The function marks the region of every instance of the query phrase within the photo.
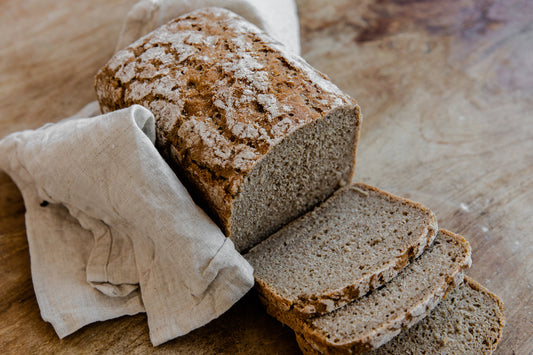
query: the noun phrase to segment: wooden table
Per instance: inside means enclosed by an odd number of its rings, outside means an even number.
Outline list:
[[[299,0],[303,54],[306,59],[359,101],[365,117],[358,155],[356,179],[423,203],[437,214],[440,226],[464,235],[471,242],[474,262],[469,274],[503,298],[506,308],[507,326],[497,354],[527,354],[533,351],[533,84],[533,3],[527,0],[433,1],[381,0],[376,1],[326,0]],[[96,97],[92,87],[93,76],[112,54],[124,14],[134,1],[3,0],[0,5],[0,138],[13,131],[31,128],[71,115]],[[62,340],[58,339],[50,325],[41,320],[31,281],[29,256],[24,223],[24,206],[19,191],[7,175],[0,173],[0,353],[145,352],[220,353],[299,353],[291,331],[265,315],[253,296],[247,297],[220,319],[197,331],[155,349],[150,346],[144,314],[91,325]]]

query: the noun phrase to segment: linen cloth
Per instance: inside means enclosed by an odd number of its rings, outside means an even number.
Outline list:
[[[201,8],[208,7],[222,7],[236,13],[266,32],[273,38],[282,43],[290,52],[299,55],[300,50],[299,24],[296,4],[294,0],[140,0],[129,12],[125,21],[115,51],[119,51],[134,41],[172,19]]]
[[[42,318],[51,323],[59,336],[63,337],[92,322],[146,311],[152,344],[158,345],[203,325],[225,312],[253,286],[253,271],[251,267],[207,215],[194,203],[186,190],[155,148],[155,126],[153,114],[145,108],[136,105],[129,108],[92,118],[72,118],[34,130],[13,133],[0,141],[0,168],[9,174],[22,192],[26,209],[26,224],[31,260],[32,279]],[[98,110],[93,103],[84,113]]]
[[[71,117],[55,124],[48,124],[38,129],[14,133],[0,140],[0,169],[8,173],[22,192],[26,209],[26,228],[30,252],[32,279],[42,318],[52,324],[60,339],[90,323],[143,312],[147,313],[151,341],[155,346],[202,326],[223,313],[253,286],[253,270],[219,229],[200,208],[196,206],[185,189],[154,147],[155,133],[154,116],[146,109],[138,106],[102,115],[96,101],[92,102]],[[264,30],[296,54],[300,52],[298,19],[294,0],[140,0],[127,15],[116,48],[121,49],[169,20],[199,8],[210,6],[224,7],[244,17]]]

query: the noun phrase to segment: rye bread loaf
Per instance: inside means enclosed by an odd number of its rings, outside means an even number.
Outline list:
[[[391,279],[413,259],[420,255],[427,246],[431,244],[437,232],[437,221],[435,215],[427,208],[417,203],[393,195],[365,184],[357,183],[338,190],[327,200],[312,211],[287,225],[244,255],[253,267],[257,290],[267,306],[281,311],[288,317],[306,318],[330,312],[360,297]]]
[[[180,17],[155,30],[114,55],[95,77],[95,88],[102,111],[106,112],[138,104],[150,109],[156,118],[157,147],[189,189],[196,200],[221,227],[239,251],[247,250],[290,221],[298,217],[329,196],[342,185],[350,182],[355,165],[355,152],[362,118],[357,104],[301,58],[290,53],[280,44],[239,16],[221,8],[205,8]]]
[[[300,334],[315,349],[326,354],[356,354],[377,348],[390,340],[402,330],[415,324],[426,316],[444,297],[452,287],[461,283],[463,279],[463,272],[471,263],[471,252],[469,244],[462,237],[447,231],[439,231],[434,243],[418,258],[409,265],[397,276],[382,287],[335,311],[324,315],[304,320],[293,317],[289,314],[273,307],[267,309],[271,314]]]
[[[492,354],[501,339],[505,323],[503,302],[494,294],[470,278],[465,276],[465,282],[452,290],[442,302],[424,319],[379,348],[365,353],[369,355],[404,354],[419,355],[426,354],[442,354],[473,355]],[[312,347],[301,334],[296,334],[296,338],[302,352],[306,355],[314,355],[323,354]]]

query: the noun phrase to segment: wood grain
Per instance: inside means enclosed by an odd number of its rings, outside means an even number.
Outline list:
[[[472,244],[474,262],[469,274],[503,298],[506,308],[507,325],[497,354],[529,354],[533,351],[533,237],[530,230],[533,220],[533,59],[533,3],[526,0],[453,0],[447,1],[371,0],[299,0],[304,57],[360,102],[365,118],[359,149],[356,179],[423,203],[436,212],[440,226],[464,235]],[[124,14],[134,1],[3,0],[0,4],[0,137],[18,130],[32,128],[67,117],[95,98],[92,86],[93,75],[112,53]],[[88,326],[63,340],[57,338],[51,326],[41,320],[31,282],[30,263],[24,224],[24,206],[19,191],[6,174],[0,174],[0,350],[9,353],[147,353],[299,353],[291,331],[265,315],[253,296],[248,296],[220,319],[191,334],[154,349],[149,342],[145,316],[126,317]]]

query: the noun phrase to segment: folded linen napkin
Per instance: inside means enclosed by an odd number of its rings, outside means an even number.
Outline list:
[[[92,118],[72,118],[34,130],[13,133],[0,141],[0,168],[9,174],[22,192],[26,208],[26,224],[31,258],[32,278],[42,317],[53,325],[59,336],[64,337],[90,322],[146,311],[152,343],[157,345],[188,332],[219,316],[245,294],[253,285],[253,270],[222,232],[192,200],[186,190],[154,147],[155,127],[153,115],[140,105]]]

